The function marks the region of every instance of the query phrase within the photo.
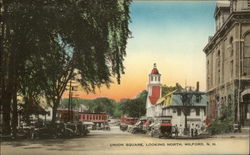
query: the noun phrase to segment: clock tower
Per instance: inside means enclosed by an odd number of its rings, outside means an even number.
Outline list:
[[[154,66],[150,74],[149,75],[149,80],[147,88],[148,92],[147,100],[146,105],[146,116],[149,117],[154,117],[155,115],[155,105],[158,99],[161,98],[162,88],[161,79],[161,75],[158,70],[155,63],[154,62]]]

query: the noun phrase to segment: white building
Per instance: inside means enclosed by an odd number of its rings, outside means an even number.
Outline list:
[[[159,74],[159,72],[156,66],[156,64],[154,64],[154,67],[149,75],[149,81],[147,91],[148,89],[148,94],[146,104],[146,118],[153,117],[156,115],[155,112],[155,105],[158,99],[161,98],[162,89],[161,78],[161,74]]]
[[[199,91],[199,86],[197,82],[197,89],[196,91],[188,90],[177,90],[173,92],[162,97],[162,92],[161,75],[156,67],[156,64],[154,64],[154,67],[149,75],[148,92],[147,100],[146,105],[146,117],[148,118],[163,117],[161,116],[171,118],[171,121],[172,125],[176,125],[178,126],[182,125],[184,128],[185,124],[185,117],[184,112],[188,113],[187,114],[187,127],[189,128],[190,125],[194,125],[194,126],[198,125],[200,127],[204,125],[206,119],[207,111],[206,113],[207,107],[207,98],[205,94],[205,93]],[[186,103],[182,103],[182,99],[184,95],[186,95],[191,99],[187,102],[189,104],[185,106]]]
[[[161,111],[161,116],[166,116],[171,118],[171,122],[173,126],[177,125],[179,128],[180,124],[183,128],[185,125],[185,117],[184,112],[188,113],[187,114],[187,128],[189,128],[193,125],[194,126],[198,125],[199,127],[204,126],[206,118],[207,112],[207,98],[205,94],[201,92],[193,91],[189,91],[184,90],[180,91],[176,91],[169,94],[168,94],[158,101],[156,105],[156,109],[159,109],[158,115]],[[182,98],[184,94],[188,94],[191,100],[187,106],[184,105],[186,104],[182,102]]]

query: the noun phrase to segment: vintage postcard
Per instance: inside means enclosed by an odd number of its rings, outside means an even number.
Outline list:
[[[191,1],[167,0],[75,0],[61,1],[57,0],[29,1],[0,0],[1,13],[0,88],[0,132],[1,136],[0,151],[1,155],[116,155],[170,155],[174,154],[203,155],[249,155],[250,149],[250,0],[212,0],[208,1],[198,0]]]

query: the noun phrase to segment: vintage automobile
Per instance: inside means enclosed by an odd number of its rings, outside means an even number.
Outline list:
[[[160,118],[155,118],[154,122],[151,126],[150,136],[151,135],[153,137],[161,138],[162,137],[171,137],[172,135],[172,128],[171,119],[163,117],[158,117]]]
[[[65,131],[68,133],[64,135],[67,136],[71,136],[69,137],[74,136],[80,136],[87,135],[88,132],[89,134],[89,132],[86,125],[81,122],[77,122],[79,123],[65,123]]]
[[[128,126],[132,126],[133,125],[137,122],[138,118],[129,117],[125,115],[122,115],[120,119],[120,130],[125,131],[128,129]]]
[[[29,130],[28,135],[30,135],[31,140],[32,139],[51,138],[70,138],[74,136],[83,136],[89,133],[87,126],[81,123],[56,123],[54,124],[48,123],[42,126],[36,126],[36,127]]]
[[[17,129],[17,133],[18,137],[27,138],[28,139],[32,138],[32,134],[35,128],[35,126],[31,124],[32,125],[29,125],[25,123],[22,122],[21,126]]]
[[[147,131],[143,130],[143,126],[144,124],[147,120],[143,118],[141,118],[141,119],[137,121],[137,123],[129,128],[128,131],[134,134],[137,133],[147,133],[145,132]]]
[[[148,120],[144,122],[143,127],[143,131],[148,134],[149,134],[150,130],[151,132],[151,127],[153,123],[153,119],[151,118],[152,119],[148,119]]]
[[[42,126],[37,126],[33,129],[31,131],[31,139],[49,138],[57,138],[59,133],[56,129],[56,125],[53,125],[49,123],[47,124],[46,124]]]

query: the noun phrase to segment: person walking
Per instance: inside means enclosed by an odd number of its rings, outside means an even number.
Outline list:
[[[179,131],[179,135],[182,136],[183,136],[183,133],[182,124],[180,124]]]
[[[176,123],[175,128],[175,137],[178,137],[178,128]]]
[[[198,124],[196,124],[194,132],[196,138],[198,135],[198,128],[199,128]]]
[[[193,139],[194,133],[194,124],[193,122],[190,129],[191,131],[191,136]]]

